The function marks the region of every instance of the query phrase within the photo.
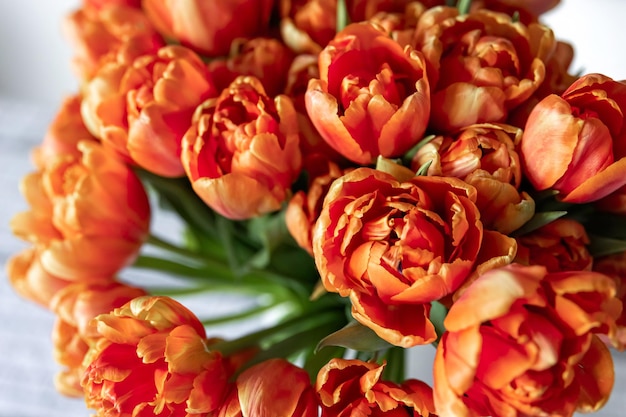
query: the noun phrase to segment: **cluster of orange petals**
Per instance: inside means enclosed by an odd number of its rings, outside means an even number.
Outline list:
[[[615,297],[616,288],[613,279],[595,272],[579,271],[548,273],[542,266],[523,266],[517,264],[485,272],[453,304],[444,322],[447,330],[438,345],[434,366],[434,398],[438,415],[446,417],[459,417],[485,415],[514,416],[572,415],[574,411],[590,412],[599,409],[607,400],[614,382],[614,372],[611,354],[607,347],[594,333],[608,334],[612,338],[616,337],[616,320],[623,306]],[[595,302],[587,302],[591,297]]]
[[[183,139],[182,163],[196,193],[215,211],[230,219],[246,219],[278,210],[289,194],[291,185],[297,177],[301,168],[301,157],[296,112],[290,99],[282,94],[273,99],[267,96],[261,82],[253,76],[237,77],[217,98],[208,100],[199,106],[194,116],[193,124]]]
[[[67,17],[64,28],[74,48],[74,66],[81,92],[66,99],[32,158],[37,170],[25,177],[20,187],[31,209],[12,218],[11,230],[31,245],[8,261],[8,276],[16,291],[57,314],[53,337],[56,358],[63,368],[55,382],[60,393],[84,397],[99,416],[336,417],[363,415],[467,417],[482,416],[565,416],[599,409],[608,399],[615,377],[609,348],[626,349],[626,252],[594,256],[588,213],[545,221],[563,207],[586,202],[593,215],[626,215],[626,84],[596,73],[578,77],[567,73],[574,51],[538,19],[559,0],[475,0],[466,14],[442,0],[345,0],[348,25],[338,30],[336,0],[83,0],[81,7]],[[434,388],[414,379],[393,382],[382,379],[386,364],[335,358],[322,367],[312,385],[310,372],[281,358],[249,363],[251,351],[219,352],[220,339],[208,339],[202,322],[181,303],[117,281],[119,271],[134,262],[150,231],[150,203],[138,173],[146,170],[148,178],[183,180],[214,213],[237,222],[280,213],[294,242],[313,257],[321,283],[313,293],[331,292],[348,299],[353,318],[388,343],[403,348],[439,341],[434,366]],[[449,310],[442,329],[435,326],[434,304]]]
[[[321,417],[336,417],[360,415],[391,415],[399,417],[429,417],[434,415],[435,411],[432,389],[424,382],[414,379],[410,379],[398,384],[382,379],[382,373],[385,366],[370,362],[364,362],[359,360],[333,359],[318,372],[316,386],[322,406]]]
[[[316,223],[313,236],[313,252],[322,281],[326,289],[351,298],[353,316],[360,322],[373,329],[382,338],[395,345],[407,347],[431,342],[436,339],[435,329],[429,319],[430,303],[450,295],[469,279],[474,273],[510,262],[515,254],[516,244],[515,240],[495,231],[485,229],[480,219],[480,213],[476,205],[476,192],[473,187],[455,177],[419,176],[400,181],[391,174],[368,168],[357,168],[335,181],[328,192],[324,206]]]
[[[97,410],[99,416],[153,416],[163,413],[174,416],[200,416],[218,410],[228,387],[228,380],[233,374],[240,361],[237,357],[223,357],[219,352],[210,350],[210,346],[216,340],[207,340],[203,325],[192,312],[171,298],[144,296],[134,299],[109,313],[98,315],[91,324],[98,337],[91,338],[84,362],[85,370],[81,382],[88,406]]]

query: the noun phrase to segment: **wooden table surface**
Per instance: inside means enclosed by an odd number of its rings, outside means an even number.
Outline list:
[[[17,296],[10,286],[3,267],[0,282],[0,417],[85,417],[92,414],[85,406],[82,399],[68,399],[55,392],[52,380],[59,367],[53,360],[50,335],[54,318],[52,314],[40,307]],[[9,257],[25,247],[24,243],[13,237],[8,226],[9,219],[16,213],[26,209],[26,204],[18,190],[18,183],[21,177],[32,169],[28,156],[31,148],[39,143],[56,109],[39,107],[33,104],[0,98],[0,232],[0,255],[3,266]],[[614,354],[616,366],[616,381],[613,395],[607,406],[594,416],[621,417],[625,415],[626,405],[626,352]],[[411,375],[431,382],[429,367],[435,350],[429,346],[413,349],[409,361]],[[245,326],[218,330],[228,336],[235,336],[246,331]],[[210,303],[187,300],[187,305],[195,312]],[[159,222],[160,231],[164,227],[172,227],[167,218],[163,216]],[[233,300],[221,297],[222,307],[233,306]]]

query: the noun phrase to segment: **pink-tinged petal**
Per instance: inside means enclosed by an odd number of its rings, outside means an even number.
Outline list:
[[[468,408],[461,399],[464,393],[467,389],[466,386],[471,384],[475,370],[467,366],[464,360],[454,355],[454,351],[448,352],[447,345],[449,334],[445,333],[438,345],[434,361],[434,402],[437,415],[443,417],[468,417],[472,416]],[[466,375],[459,377],[462,370],[467,370]],[[463,366],[454,367],[455,363],[459,363]],[[456,380],[454,384],[450,379]],[[450,367],[451,372],[447,371]],[[457,389],[460,385],[461,389]]]
[[[583,128],[583,121],[572,116],[570,105],[560,97],[555,95],[550,95],[541,101],[533,110],[527,121],[521,143],[521,150],[524,167],[524,172],[535,188],[539,190],[543,190],[551,187],[566,173],[575,151],[580,133]],[[541,157],[541,155],[550,155],[550,158]]]
[[[236,382],[242,415],[249,416],[279,417],[296,415],[306,417],[317,417],[317,410],[313,407],[308,407],[309,403],[314,403],[313,391],[309,381],[308,374],[303,370],[282,359],[271,359],[254,366],[245,371],[237,378]],[[304,413],[293,414],[299,410]],[[304,411],[301,403],[304,402]]]
[[[505,96],[501,89],[494,87],[479,87],[467,83],[457,82],[442,90],[436,92],[432,95],[431,114],[431,126],[435,129],[441,131],[453,131],[473,124],[487,122],[500,122],[505,119],[507,112],[505,106]]]
[[[444,321],[445,328],[450,331],[458,331],[506,314],[518,299],[523,298],[533,300],[540,290],[540,281],[546,273],[545,268],[537,266],[523,267],[512,265],[507,267],[492,269],[479,276],[462,294],[454,303],[454,308],[450,310]]]
[[[311,118],[311,120],[318,131],[331,147],[344,156],[357,163],[365,165],[371,164],[376,156],[366,152],[354,139],[340,118],[337,99],[326,92],[326,84],[320,80],[311,80],[305,96],[307,112],[316,116]]]

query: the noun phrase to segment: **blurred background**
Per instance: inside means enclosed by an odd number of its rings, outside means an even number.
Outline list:
[[[10,217],[27,207],[17,188],[20,178],[31,169],[28,159],[29,148],[38,144],[63,97],[76,92],[79,88],[70,68],[72,52],[61,31],[61,21],[66,14],[79,6],[79,0],[0,0],[0,167],[0,260],[2,264],[25,245],[11,235],[8,225]],[[3,265],[0,281],[0,417],[85,417],[91,413],[86,410],[82,400],[67,399],[57,394],[52,384],[53,376],[59,369],[53,359],[50,338],[54,317],[45,310],[18,297],[9,286]],[[623,17],[626,13],[626,0],[561,0],[561,5],[544,17],[544,22],[553,29],[557,38],[574,44],[576,55],[571,72],[599,72],[616,79],[626,79],[626,52],[622,46],[626,33]],[[609,405],[596,416],[603,417],[623,416],[626,403],[623,393],[626,388],[626,366],[621,366],[615,391]],[[427,370],[435,350],[427,346],[412,355],[412,367]],[[432,379],[429,375],[417,375],[427,380]],[[621,365],[626,363],[623,353],[620,358]]]

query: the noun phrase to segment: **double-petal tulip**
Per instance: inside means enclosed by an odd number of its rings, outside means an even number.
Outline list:
[[[320,79],[313,79],[309,83],[305,98],[307,111],[314,125],[329,145],[346,158],[359,164],[371,164],[380,154],[384,157],[396,157],[402,155],[420,140],[426,128],[430,112],[430,89],[422,54],[408,46],[404,48],[389,36],[382,27],[364,22],[349,25],[330,42],[319,55]]]
[[[584,226],[580,223],[572,219],[557,219],[539,228],[521,236],[517,237],[518,247],[517,262],[533,265],[542,265],[550,272],[591,270],[593,262],[593,258],[588,249],[590,241]]]
[[[307,372],[283,359],[270,359],[251,367],[240,374],[237,378],[227,399],[221,407],[215,417],[318,417],[318,402]]]
[[[103,65],[85,86],[81,110],[84,122],[92,134],[117,151],[121,155],[145,169],[158,175],[170,177],[183,176],[184,170],[180,162],[181,140],[185,132],[189,128],[194,110],[203,101],[217,94],[207,68],[199,56],[189,49],[176,45],[161,47],[155,54],[144,55],[131,62],[111,62]]]
[[[94,328],[89,326],[90,321],[98,315],[108,313],[114,309],[122,306],[134,298],[146,295],[146,292],[142,289],[115,282],[105,284],[74,283],[57,292],[51,301],[50,307],[57,316],[52,336],[55,360],[65,368],[56,375],[54,383],[58,391],[65,395],[79,397],[84,395],[80,383],[84,371],[83,360],[89,348],[88,341],[98,335]]]
[[[208,2],[204,0],[188,0],[182,3],[175,0],[142,0],[142,6],[144,11],[153,24],[163,35],[195,50],[204,55],[213,56],[227,55],[233,41],[240,38],[250,38],[266,34],[269,30],[269,23],[275,0],[220,0]]]
[[[514,240],[494,231],[484,230],[477,207],[475,189],[461,180],[451,177],[413,177],[401,182],[388,173],[368,168],[358,168],[335,180],[328,192],[313,234],[313,252],[322,281],[327,290],[350,298],[355,319],[374,330],[380,337],[395,345],[406,347],[433,342],[436,338],[435,328],[429,319],[431,302],[448,296],[469,280],[472,273],[510,262],[515,254],[516,245]]]
[[[527,193],[519,190],[522,178],[520,159],[515,148],[521,138],[522,131],[514,126],[484,123],[465,127],[454,135],[437,137],[421,148],[415,155],[411,164],[413,170],[418,171],[420,167],[429,164],[427,175],[451,176],[460,178],[476,188],[477,194],[476,202],[481,214],[481,220],[486,227],[508,234],[517,229],[529,220],[535,213],[535,203]]]
[[[611,277],[615,280],[617,288],[617,292],[616,296],[622,301],[623,305],[622,313],[616,322],[617,326],[617,330],[616,337],[611,341],[619,350],[626,350],[626,252],[623,252],[594,259],[593,270],[607,275]]]
[[[610,194],[626,184],[626,125],[624,115],[626,108],[626,83],[615,81],[608,77],[598,74],[588,74],[575,81],[561,96],[553,95],[548,96],[535,106],[528,119],[520,146],[525,174],[528,179],[537,190],[553,189],[559,191],[559,198],[566,202],[583,203],[597,200]]]
[[[297,118],[292,102],[287,96],[279,95],[273,99],[267,96],[261,82],[253,76],[243,76],[237,78],[218,98],[208,100],[199,107],[194,116],[194,122],[183,138],[182,162],[195,191],[205,203],[223,216],[233,219],[246,219],[277,210],[290,194],[290,187],[300,173],[301,159]]]
[[[615,318],[621,309],[621,302],[615,298],[615,282],[606,275],[587,271],[561,272],[548,275],[545,267],[512,265],[490,270],[474,281],[452,305],[444,322],[446,330],[438,346],[434,364],[434,396],[437,413],[440,417],[497,416],[572,416],[575,411],[595,411],[607,401],[614,382],[614,371],[610,352],[594,333],[615,334]]]
[[[85,140],[90,141],[96,141],[84,124],[80,115],[81,99],[80,95],[73,95],[65,98],[51,123],[45,133],[42,143],[33,150],[32,157],[35,166],[39,169],[43,169],[57,158],[65,155],[73,157],[80,157],[81,153],[77,145],[81,141]]]
[[[168,415],[174,417],[204,416],[221,406],[228,384],[228,379],[235,370],[229,358],[223,357],[219,352],[211,350],[202,324],[194,314],[182,305],[170,298],[143,296],[135,299],[109,313],[97,316],[92,322],[99,336],[91,341],[84,363],[86,369],[81,382],[88,407],[96,410],[98,416],[143,416]]]
[[[295,55],[283,43],[276,39],[260,37],[236,43],[233,47],[229,56],[212,60],[208,66],[217,90],[221,91],[226,88],[239,76],[250,75],[259,79],[268,95],[273,97],[285,92],[286,82],[285,74],[287,74]]]
[[[153,54],[166,43],[155,30],[140,9],[121,5],[113,4],[94,9],[86,5],[66,16],[63,27],[65,36],[71,41],[73,47],[74,55],[72,62],[74,71],[80,80],[85,81],[90,80],[104,63],[114,61],[130,63],[136,58],[145,54]]]
[[[317,154],[312,154],[306,157],[303,164],[303,168],[307,173],[309,179],[307,189],[296,192],[290,200],[285,213],[285,220],[287,228],[292,236],[301,248],[313,255],[312,242],[313,227],[321,211],[324,199],[333,181],[341,176],[347,171],[341,168],[334,162],[328,159],[325,155]]]
[[[430,127],[439,132],[452,132],[471,124],[489,122],[505,122],[511,110],[522,104],[532,96],[545,79],[545,62],[554,50],[555,41],[552,30],[534,22],[528,26],[512,20],[510,15],[484,10],[476,10],[464,16],[454,7],[435,7],[421,14],[416,31],[416,48],[424,53],[428,66],[428,76],[431,82],[432,96]]]
[[[385,366],[359,360],[333,359],[318,372],[316,387],[322,407],[321,417],[375,416],[412,417],[429,417],[434,415],[433,393],[431,388],[423,382],[415,379],[408,380],[400,384],[389,381],[382,380],[382,373]]]
[[[280,24],[281,37],[288,46],[297,53],[306,53],[317,54],[332,40],[336,33],[337,24],[336,20],[337,8],[337,2],[333,0],[280,0],[279,5],[281,17]]]
[[[149,232],[150,208],[145,189],[135,173],[112,153],[97,142],[84,141],[77,144],[82,156],[78,159],[69,155],[58,159],[41,171],[27,175],[22,182],[22,191],[31,207],[29,211],[18,213],[10,222],[15,235],[32,243],[35,247],[29,263],[37,262],[46,273],[65,280],[94,282],[100,280],[108,281],[119,270],[133,261]],[[29,270],[22,261],[20,271]]]

